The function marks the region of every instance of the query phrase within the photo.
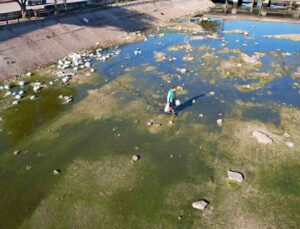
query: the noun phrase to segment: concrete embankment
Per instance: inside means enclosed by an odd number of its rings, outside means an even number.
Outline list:
[[[187,0],[183,1],[175,0],[169,1],[143,2],[138,2],[128,5],[117,5],[113,7],[74,13],[64,16],[53,17],[42,21],[35,21],[7,27],[0,30],[0,81],[25,72],[67,55],[73,52],[92,47],[98,42],[101,44],[107,44],[122,36],[126,36],[126,33],[144,29],[153,26],[158,25],[162,22],[198,11],[205,11],[214,4],[208,0]]]

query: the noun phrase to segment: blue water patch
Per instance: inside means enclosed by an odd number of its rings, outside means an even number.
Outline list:
[[[233,107],[236,100],[240,99],[244,101],[254,101],[258,103],[267,103],[290,104],[297,107],[300,106],[299,94],[298,89],[293,88],[293,83],[295,80],[291,78],[292,73],[299,66],[300,56],[299,54],[300,48],[299,42],[287,40],[281,40],[262,37],[265,35],[280,34],[300,33],[300,25],[291,23],[284,24],[275,22],[265,22],[238,20],[225,20],[217,19],[221,26],[219,31],[220,39],[191,40],[191,35],[169,31],[164,33],[163,37],[158,36],[160,31],[149,37],[144,41],[125,45],[121,47],[121,54],[109,61],[96,63],[96,67],[100,72],[104,74],[107,80],[112,80],[124,74],[131,74],[135,79],[135,85],[141,96],[150,97],[146,92],[150,90],[152,94],[157,96],[151,99],[156,100],[157,104],[165,102],[167,93],[172,85],[181,86],[189,92],[179,97],[184,105],[179,111],[180,113],[187,112],[194,119],[201,113],[209,113],[213,120],[220,115],[225,115],[230,112]],[[239,54],[227,53],[223,54],[218,52],[224,48],[220,44],[227,42],[226,47],[233,49],[239,49],[249,55],[251,55],[256,52],[265,52],[266,56],[261,58],[262,66],[257,72],[272,72],[274,69],[271,63],[277,63],[283,68],[289,64],[289,69],[284,72],[282,77],[276,78],[270,82],[265,84],[263,88],[248,92],[241,92],[237,90],[236,86],[246,84],[257,83],[258,79],[250,79],[246,80],[239,78],[223,80],[217,68],[217,64],[213,61],[204,63],[202,58],[205,53],[210,53],[218,57],[219,61]],[[193,50],[188,52],[184,50],[172,51],[167,50],[170,46],[187,44],[186,43],[192,44]],[[249,32],[248,37],[243,34],[223,34],[224,30],[244,30]],[[155,61],[155,52],[161,52],[167,55],[167,59],[160,62]],[[204,45],[216,49],[214,50],[201,51],[197,49]],[[183,57],[188,54],[194,56],[194,60],[190,61],[184,61]],[[182,74],[175,68],[185,68],[189,70],[186,74]],[[162,75],[170,75],[170,83],[163,79]],[[287,52],[298,55],[285,56],[281,56],[282,52]],[[154,66],[156,70],[150,71],[145,71],[147,66]],[[278,53],[281,57],[269,55],[268,51]],[[134,55],[136,49],[141,49],[141,54]],[[197,100],[195,104],[189,104],[194,97]],[[209,96],[210,91],[215,92],[215,96]],[[209,75],[204,73],[210,67]],[[211,79],[215,79],[215,82],[211,83]]]

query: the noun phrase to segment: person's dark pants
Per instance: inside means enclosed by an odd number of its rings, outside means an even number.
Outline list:
[[[174,100],[173,102],[169,104],[169,105],[172,110],[172,111],[170,112],[175,113],[175,111],[176,105]]]

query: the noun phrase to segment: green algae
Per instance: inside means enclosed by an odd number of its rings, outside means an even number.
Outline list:
[[[221,25],[220,22],[216,21],[202,20],[198,23],[200,25],[207,31],[215,33],[216,32],[219,30]]]
[[[253,195],[247,201],[251,210],[260,214],[265,214],[268,220],[270,225],[283,228],[296,228],[300,226],[298,212],[300,211],[299,184],[299,165],[291,160],[282,162],[273,163],[260,168],[256,184],[259,195]]]
[[[294,195],[292,196],[298,196],[300,187],[300,168],[298,164],[297,163],[289,162],[284,162],[282,163],[268,166],[268,168],[262,168],[262,170],[259,174],[265,174],[260,177],[259,182],[260,188],[266,191],[278,193],[284,196]]]
[[[63,154],[71,154],[73,158],[80,158],[93,163],[100,160],[105,163],[107,157],[114,155],[115,159],[110,162],[110,166],[106,168],[112,178],[116,177],[115,166],[129,166],[130,170],[124,178],[125,185],[122,189],[122,181],[120,184],[112,183],[115,187],[108,185],[93,191],[89,182],[93,182],[93,175],[89,175],[85,170],[81,171],[80,166],[76,172],[78,179],[70,178],[75,175],[68,173],[69,168],[63,167],[61,171],[66,171],[67,175],[62,174],[63,180],[50,196],[49,200],[45,199],[45,206],[50,212],[57,212],[50,221],[48,217],[39,219],[51,222],[48,226],[67,225],[61,214],[67,215],[72,214],[69,207],[77,208],[79,199],[87,204],[89,203],[103,213],[96,217],[93,213],[87,212],[83,220],[89,221],[88,228],[92,228],[96,226],[110,224],[112,228],[125,227],[129,228],[133,225],[146,228],[148,224],[171,226],[178,215],[183,208],[173,209],[173,213],[166,214],[165,198],[171,186],[187,180],[199,185],[204,182],[213,180],[213,170],[199,157],[192,156],[195,147],[190,148],[185,144],[177,144],[187,142],[186,138],[178,138],[171,140],[164,140],[163,136],[139,132],[127,122],[107,121],[98,123],[82,123],[72,126],[63,128],[60,133],[64,138],[59,137],[53,142],[56,146],[51,149],[52,157],[56,156],[59,164],[64,165]],[[130,162],[137,142],[139,146],[138,152],[142,158],[135,165]],[[180,206],[184,206],[183,210],[191,213],[190,203],[181,202]],[[64,196],[63,200],[52,202],[53,195],[57,197]],[[118,126],[118,132],[121,136],[114,135],[113,126]],[[190,225],[191,221],[185,222],[185,214],[182,221],[185,226]],[[31,222],[31,225],[41,226],[41,221],[37,222]],[[198,199],[199,193],[194,193],[193,199]],[[34,215],[38,214],[41,208],[36,208]],[[53,176],[49,167],[48,176]],[[190,170],[196,165],[200,169]],[[95,194],[104,192],[104,196]],[[45,156],[51,152],[44,152]],[[82,189],[75,188],[82,185]],[[122,161],[117,163],[120,157]],[[79,178],[82,172],[83,178]],[[32,164],[33,170],[36,165]],[[89,170],[92,174],[94,170]]]
[[[7,189],[26,190],[28,180],[32,180],[31,191],[37,194],[33,198],[29,193],[25,196],[28,202],[24,202],[15,217],[14,222],[9,221],[12,212],[2,212],[4,225],[12,227],[22,224],[23,228],[43,228],[72,227],[81,226],[87,228],[110,225],[114,228],[130,228],[134,226],[144,228],[173,227],[175,223],[179,228],[190,228],[196,225],[215,227],[223,224],[225,229],[232,222],[227,212],[228,208],[235,207],[241,209],[251,209],[251,203],[247,202],[248,198],[238,206],[227,203],[235,196],[241,195],[252,183],[257,173],[255,162],[255,156],[251,153],[257,146],[236,149],[234,137],[231,132],[239,127],[236,119],[232,125],[230,120],[226,120],[224,127],[220,132],[209,133],[204,126],[187,126],[179,123],[184,121],[181,116],[172,128],[160,127],[166,130],[155,134],[148,133],[144,122],[135,123],[134,120],[140,116],[135,115],[130,118],[124,118],[124,108],[120,106],[121,111],[113,119],[89,120],[84,121],[85,116],[76,124],[71,123],[46,134],[37,134],[30,143],[19,145],[20,149],[27,149],[28,153],[15,156],[10,152],[6,153],[7,160],[18,161],[10,170],[6,171],[6,176],[15,177],[13,170],[18,171],[18,178],[11,182]],[[227,183],[225,179],[227,168],[238,168],[246,174],[246,183],[240,186],[234,186]],[[191,203],[200,198],[207,198],[211,204],[207,214],[202,214],[192,209]],[[11,202],[16,204],[24,198],[17,190]],[[108,89],[113,95],[114,87],[119,83],[115,82],[101,90],[105,95]],[[130,162],[133,154],[141,154],[141,159],[135,163]],[[62,169],[62,174],[57,177],[52,174],[53,169]],[[2,197],[4,205],[8,197],[12,194],[7,194]],[[124,95],[132,90],[128,84],[127,91]],[[31,166],[32,170],[26,171],[27,165]],[[245,212],[242,217],[250,217]],[[209,222],[215,219],[214,224]],[[36,173],[40,174],[37,179]],[[124,93],[122,89],[119,93]],[[240,157],[235,156],[240,153]]]
[[[58,115],[62,111],[65,109],[65,105],[63,105],[61,100],[58,99],[58,95],[66,93],[67,94],[74,94],[74,90],[70,89],[48,89],[42,91],[38,93],[38,98],[32,101],[28,100],[20,102],[22,103],[16,107],[12,107],[6,111],[3,117],[4,118],[3,127],[2,125],[3,131],[10,132],[9,139],[12,145],[17,144],[32,133],[39,127]]]

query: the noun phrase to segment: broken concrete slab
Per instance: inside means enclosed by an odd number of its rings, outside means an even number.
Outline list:
[[[199,210],[205,210],[206,206],[207,207],[209,203],[207,200],[203,199],[200,200],[192,203],[192,207]]]
[[[240,172],[232,170],[228,170],[227,173],[228,180],[231,181],[240,183],[243,182],[244,178],[244,175]]]
[[[269,144],[273,142],[274,141],[273,138],[271,138],[268,134],[264,132],[259,130],[256,130],[252,132],[252,136],[255,137],[258,142],[264,144]]]

